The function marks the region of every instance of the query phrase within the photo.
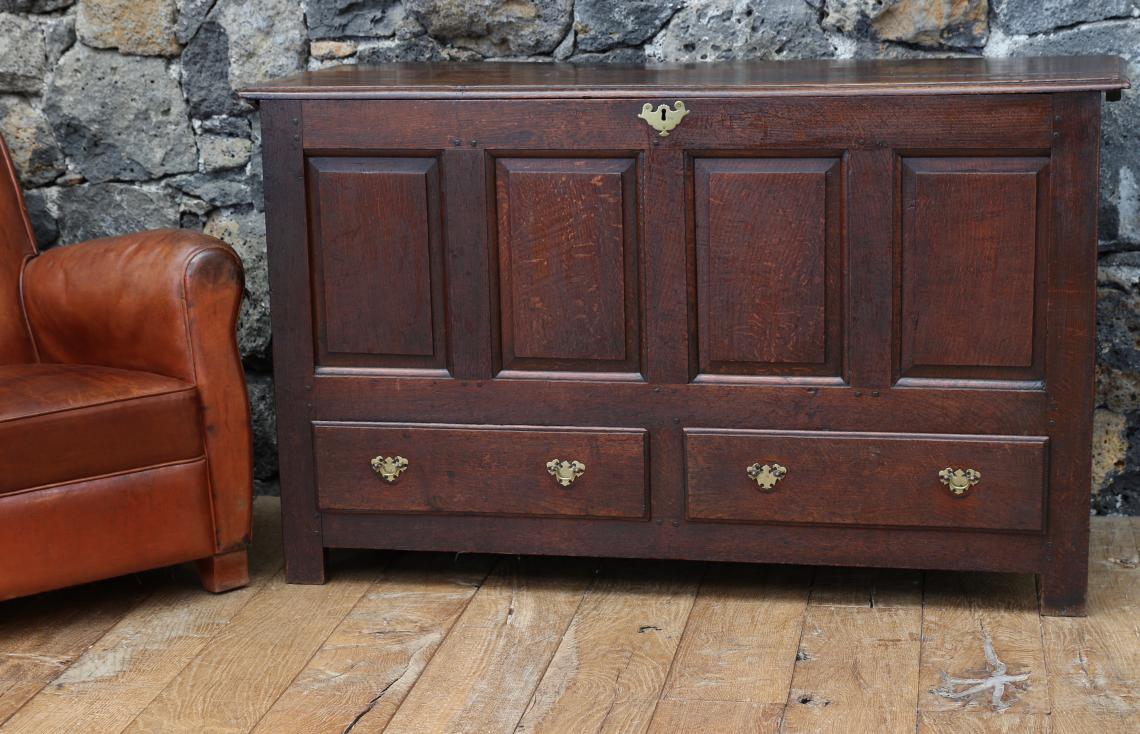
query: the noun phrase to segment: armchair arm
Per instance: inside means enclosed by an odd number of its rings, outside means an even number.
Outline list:
[[[93,365],[154,372],[195,384],[201,401],[202,425],[211,483],[217,552],[233,550],[248,541],[251,507],[252,458],[248,399],[234,332],[244,284],[241,263],[232,250],[219,240],[189,231],[159,230],[97,240],[82,245],[52,249],[31,260],[24,271],[23,298],[33,340],[41,361]]]

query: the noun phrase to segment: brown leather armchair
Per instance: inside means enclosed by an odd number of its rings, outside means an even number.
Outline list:
[[[244,274],[234,251],[216,239],[187,231],[161,230],[104,239],[38,253],[8,150],[0,139],[0,600],[196,559],[205,588],[216,593],[248,584],[246,549],[250,537],[252,468],[249,410],[235,332]]]

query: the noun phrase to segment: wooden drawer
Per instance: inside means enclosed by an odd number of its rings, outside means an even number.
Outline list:
[[[686,429],[687,518],[692,521],[899,526],[1014,531],[1042,531],[1048,439],[1029,437],[820,432]],[[961,495],[955,495],[938,475],[946,467],[977,470],[981,479]],[[787,472],[766,491],[747,471],[754,464],[783,466]],[[771,484],[771,470],[758,478]]]
[[[319,507],[323,510],[410,513],[436,513],[587,517],[640,518],[646,515],[646,432],[640,429],[539,427],[482,427],[478,426],[315,422],[314,445]],[[581,462],[586,468],[569,486],[562,486],[548,470],[547,463],[552,459]],[[381,478],[370,463],[376,456],[407,458],[407,467],[391,484]]]

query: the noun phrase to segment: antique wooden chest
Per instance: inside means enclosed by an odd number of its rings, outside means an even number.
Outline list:
[[[990,570],[1037,573],[1045,612],[1082,614],[1086,586],[1093,386],[1100,96],[1127,87],[1116,57],[1058,59],[760,63],[670,67],[575,66],[532,64],[345,66],[264,84],[245,93],[261,101],[287,579],[305,584],[324,580],[324,548],[356,547]]]

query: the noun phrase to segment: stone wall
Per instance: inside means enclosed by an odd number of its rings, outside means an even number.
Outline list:
[[[708,61],[737,58],[903,58],[950,54],[994,56],[1109,53],[1127,57],[1132,77],[1140,81],[1140,0],[466,0],[0,0],[0,128],[14,151],[39,239],[45,248],[148,227],[177,226],[204,230],[235,245],[247,266],[249,288],[239,327],[255,415],[257,477],[270,482],[276,474],[258,117],[232,90],[255,80],[336,64],[405,61],[522,59],[539,62]],[[1098,511],[1140,513],[1140,140],[1140,93],[1125,93],[1123,101],[1106,105],[1102,165],[1099,371],[1093,507]]]

